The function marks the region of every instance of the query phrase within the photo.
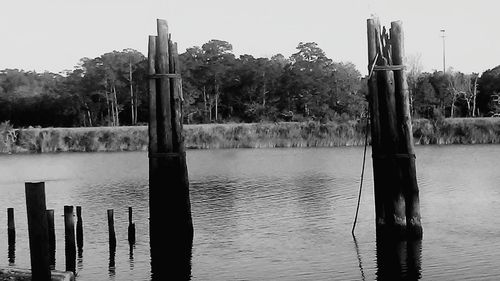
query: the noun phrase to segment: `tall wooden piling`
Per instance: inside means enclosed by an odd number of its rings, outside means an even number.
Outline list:
[[[418,238],[422,236],[422,228],[420,222],[418,191],[415,168],[415,156],[413,146],[413,137],[411,129],[411,120],[409,112],[409,98],[403,61],[404,55],[402,27],[400,22],[393,22],[388,33],[385,28],[381,29],[378,19],[368,19],[367,24],[368,46],[368,65],[369,75],[368,84],[371,122],[375,200],[377,234],[391,235],[401,237],[409,236]]]
[[[405,70],[394,70],[395,97],[397,112],[397,121],[400,138],[397,155],[403,155],[406,157],[398,157],[398,166],[400,169],[402,177],[402,186],[405,199],[407,232],[410,236],[418,238],[423,236],[423,232],[421,222],[419,195],[419,191],[416,174],[415,154],[410,109],[410,100]],[[394,65],[403,65],[405,56],[404,47],[404,35],[401,21],[396,21],[391,23],[391,35],[392,57]]]
[[[149,75],[150,80],[149,85],[149,134],[150,138],[149,149],[150,242],[153,277],[160,279],[169,275],[164,269],[166,264],[177,270],[190,262],[185,259],[178,258],[191,251],[193,235],[193,228],[190,205],[188,177],[184,144],[182,134],[182,93],[180,67],[175,45],[170,39],[166,20],[158,19],[157,24],[158,36],[150,36],[148,49]]]
[[[51,280],[51,275],[49,257],[48,229],[46,213],[45,187],[44,182],[29,183],[25,183],[25,190],[27,211],[29,240],[31,264],[32,276],[32,281],[41,280],[46,281]]]
[[[49,254],[51,270],[55,268],[55,256],[56,246],[55,231],[54,210],[52,209],[48,209],[50,210],[46,210],[46,212],[48,228]]]
[[[7,220],[8,240],[8,245],[12,245],[15,244],[15,237],[16,233],[15,229],[14,210],[14,208],[8,208],[7,211]]]
[[[135,236],[135,224],[133,223],[132,216],[132,207],[129,207],[128,210],[128,218],[129,222],[128,229],[128,238],[129,244],[135,244],[136,239]]]
[[[82,210],[81,206],[77,206],[76,209],[77,217],[76,234],[76,238],[77,246],[79,250],[83,249],[83,227]]]
[[[76,272],[76,255],[75,234],[75,230],[74,217],[73,206],[64,206],[64,211],[65,233],[65,253],[66,271]]]

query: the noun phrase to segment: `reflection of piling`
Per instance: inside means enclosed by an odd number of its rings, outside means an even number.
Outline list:
[[[10,246],[15,244],[15,240],[16,240],[15,236],[16,232],[15,229],[14,212],[14,208],[8,208],[7,211],[8,238],[8,245]]]
[[[50,263],[51,269],[55,269],[55,255],[56,247],[55,232],[54,211],[53,209],[48,209],[50,210],[46,210],[48,229],[49,247]]]
[[[25,190],[27,211],[30,253],[32,277],[33,280],[51,280],[51,275],[49,257],[48,227],[46,213],[45,186],[43,182],[39,182],[35,183],[25,183]]]
[[[15,264],[15,244],[9,244],[8,247],[8,258],[9,266],[14,266]]]
[[[108,209],[107,212],[108,225],[109,239],[109,244],[110,248],[115,248],[116,246],[116,238],[114,226],[114,210],[112,209]]]
[[[414,240],[416,239],[403,240],[387,238],[387,237],[382,238],[379,236],[376,243],[377,277],[378,280],[419,280],[421,277],[421,249],[422,245],[420,239]]]
[[[369,77],[368,84],[371,118],[373,162],[377,233],[387,235],[402,237],[406,235],[416,238],[422,238],[422,229],[420,221],[418,188],[415,169],[415,158],[411,122],[409,111],[409,97],[403,63],[404,51],[402,26],[401,22],[392,22],[390,34],[381,29],[378,19],[369,19],[367,23],[368,31],[368,43]]]
[[[76,255],[75,234],[74,217],[73,210],[73,206],[64,206],[64,211],[65,233],[65,251],[66,271],[70,271],[75,272],[76,270]]]
[[[167,22],[163,20],[157,20],[158,36],[150,36],[148,56],[150,81],[149,86],[149,176],[150,230],[151,260],[153,275],[161,281],[163,272],[165,278],[170,277],[164,268],[166,264],[177,270],[183,266],[186,261],[175,258],[191,251],[193,231],[189,197],[189,186],[182,130],[182,88],[179,63],[176,44],[171,41],[168,32]],[[168,220],[168,227],[163,223]]]
[[[128,238],[129,244],[135,244],[136,239],[135,236],[135,224],[133,223],[132,216],[132,207],[129,207],[128,210],[128,218],[129,222],[128,231]]]
[[[76,209],[77,217],[76,234],[76,238],[77,246],[79,251],[83,249],[83,228],[82,211],[81,206],[77,206]]]
[[[109,258],[109,262],[108,267],[109,275],[110,277],[114,277],[115,275],[115,269],[116,271],[115,263],[116,247],[110,244]]]

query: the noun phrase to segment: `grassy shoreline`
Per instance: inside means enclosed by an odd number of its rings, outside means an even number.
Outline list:
[[[293,122],[236,124],[216,124],[184,125],[184,132],[186,149],[254,148],[295,147],[330,147],[364,145],[365,124],[354,121],[348,121],[341,123],[334,122],[323,124],[316,122],[309,122],[297,123]],[[135,127],[98,127],[76,128],[37,128],[19,129],[5,128],[0,131],[0,153],[30,153],[65,152],[146,151],[148,142],[148,134],[146,125]],[[500,144],[500,118],[455,118],[433,121],[422,119],[413,121],[413,131],[415,144]]]

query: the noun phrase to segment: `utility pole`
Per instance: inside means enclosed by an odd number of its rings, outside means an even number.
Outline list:
[[[445,52],[445,31],[446,30],[442,29],[440,30],[443,43],[442,42],[443,49],[442,47],[443,57],[443,75],[446,71],[446,67]]]

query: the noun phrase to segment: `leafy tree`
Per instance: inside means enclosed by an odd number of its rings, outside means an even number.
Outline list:
[[[440,106],[440,102],[438,98],[437,99],[437,94],[434,86],[432,85],[431,80],[432,75],[428,73],[423,73],[418,79],[415,87],[413,107],[417,116],[426,118],[430,119],[434,118],[435,112],[439,110]]]
[[[481,76],[478,80],[478,89],[479,91],[477,95],[477,108],[479,112],[483,115],[490,116],[496,112],[496,104],[493,100],[496,94],[500,93],[500,65],[494,68],[484,71]]]

